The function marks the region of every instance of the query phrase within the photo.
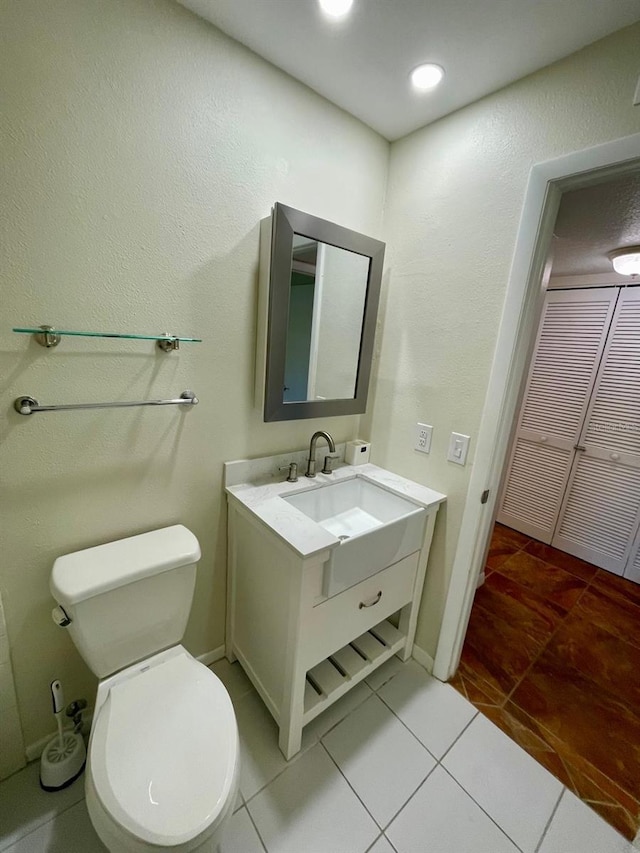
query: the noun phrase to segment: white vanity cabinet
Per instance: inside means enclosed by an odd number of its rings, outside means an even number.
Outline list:
[[[327,595],[326,574],[334,547],[339,547],[339,541],[324,530],[304,529],[306,522],[280,498],[296,490],[294,485],[279,483],[253,489],[248,485],[228,489],[228,567],[227,658],[238,659],[280,727],[279,746],[287,759],[299,751],[303,727],[395,653],[405,660],[411,655],[427,562],[437,511],[444,496],[368,464],[358,468],[358,474],[393,482],[397,480],[407,496],[407,483],[423,498],[417,505],[424,507],[424,526],[419,549],[383,568],[375,567],[373,574],[333,595]],[[344,477],[350,476],[346,466],[338,473]]]

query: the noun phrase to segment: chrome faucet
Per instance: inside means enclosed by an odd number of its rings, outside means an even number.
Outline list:
[[[313,479],[316,475],[316,446],[319,438],[323,438],[326,440],[330,453],[335,454],[335,447],[334,440],[328,432],[322,431],[317,431],[312,436],[310,444],[309,454],[307,470],[305,476]],[[330,456],[325,456],[324,466],[321,473],[329,474],[332,473]]]

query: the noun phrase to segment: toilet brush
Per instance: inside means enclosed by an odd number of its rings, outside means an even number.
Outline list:
[[[64,696],[60,681],[54,680],[50,686],[53,705],[53,710],[57,725],[57,735],[49,741],[45,747],[41,757],[40,774],[40,785],[46,791],[55,791],[67,787],[81,774],[84,769],[86,758],[86,751],[84,741],[80,733],[63,731],[62,719],[64,712]]]

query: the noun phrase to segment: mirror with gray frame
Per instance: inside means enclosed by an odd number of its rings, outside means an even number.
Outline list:
[[[263,222],[261,254],[261,289],[266,312],[264,338],[258,349],[265,363],[259,366],[257,381],[263,380],[264,421],[288,420],[363,413],[366,408],[385,244],[372,238],[276,202],[271,218]]]

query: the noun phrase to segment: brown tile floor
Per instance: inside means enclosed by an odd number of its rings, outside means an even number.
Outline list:
[[[640,585],[634,584],[501,525],[496,525],[487,562],[485,584],[477,590],[459,670],[451,683],[481,711],[630,840],[640,828]]]

